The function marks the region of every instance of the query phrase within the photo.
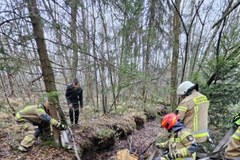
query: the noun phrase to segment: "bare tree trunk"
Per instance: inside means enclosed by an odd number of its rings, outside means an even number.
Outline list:
[[[108,40],[107,36],[108,38],[107,26],[105,22],[105,20],[103,14],[101,4],[99,7],[100,11],[100,15],[102,22],[104,33],[105,45],[106,45],[108,60],[110,62],[114,62],[112,61],[111,61],[109,46]],[[113,105],[116,110],[116,98],[115,87],[114,87],[115,85],[113,79],[113,67],[109,64],[107,64],[109,77],[110,79],[112,94]]]
[[[172,3],[175,9],[177,14],[179,15],[179,19],[181,20],[184,31],[186,36],[185,51],[184,56],[182,73],[181,78],[181,83],[184,79],[186,74],[185,73],[187,69],[187,65],[189,54],[188,56],[189,52],[190,36],[190,31],[191,33],[193,23],[198,12],[201,5],[203,4],[204,0],[200,1],[198,4],[195,12],[192,19],[191,20],[189,24],[188,29],[187,28],[179,11],[179,10],[176,5],[177,2],[173,2],[173,0],[171,0]]]
[[[83,51],[83,53],[89,53],[88,36],[89,31],[88,27],[89,21],[88,23],[88,18],[85,12],[85,6],[89,6],[88,5],[88,1],[85,1],[86,5],[84,3],[84,1],[82,1],[80,7],[81,7],[82,23],[81,27],[83,31],[82,35],[83,43],[81,51]],[[91,68],[91,63],[89,59],[89,56],[85,54],[83,54],[82,57],[84,58],[84,62],[81,64],[84,65],[86,69],[85,74],[85,81],[84,81],[86,88],[89,88],[86,91],[86,102],[89,102],[92,96],[93,87],[92,86]]]
[[[100,70],[101,68],[100,73],[101,82],[102,90],[101,94],[102,96],[102,104],[103,112],[105,115],[108,111],[107,102],[107,96],[106,89],[107,91],[106,81],[106,77],[104,76],[105,74],[105,65],[104,63],[106,62],[101,62]]]
[[[144,73],[144,79],[142,93],[143,102],[146,103],[147,99],[147,98],[148,92],[147,94],[148,87],[147,89],[148,84],[147,79],[149,76],[149,70],[150,54],[150,50],[152,43],[154,35],[154,31],[153,24],[154,26],[155,4],[155,0],[151,0],[150,3],[149,11],[150,13],[148,24],[148,28],[146,40],[146,50],[144,52],[144,58],[145,60],[143,61]]]
[[[37,44],[38,52],[41,64],[42,72],[44,80],[45,88],[47,93],[50,93],[57,90],[56,87],[55,83],[55,79],[51,64],[49,59],[44,38],[43,25],[42,27],[41,19],[38,8],[37,7],[36,0],[26,0],[28,7],[29,12],[34,34],[36,43]],[[50,109],[50,114],[53,118],[58,119],[58,116],[56,107],[54,104]],[[60,133],[58,129],[53,128],[53,132],[55,141],[58,143],[60,142]],[[58,98],[56,98],[55,100],[51,99],[49,100],[52,102],[55,104],[56,104],[56,100],[55,102],[56,99],[58,100]]]
[[[58,46],[57,48],[57,52],[63,57],[66,59],[60,58],[59,62],[60,60],[60,65],[63,66],[64,66],[64,63],[67,62],[68,66],[71,66],[71,63],[67,55],[67,51],[65,47],[63,45],[61,31],[60,25],[58,23],[55,15],[54,12],[58,12],[52,9],[51,4],[49,1],[49,0],[42,0],[43,3],[45,7],[48,12],[48,13],[52,19],[53,27],[55,28],[53,28],[55,32],[56,36],[56,42]],[[69,82],[69,79],[67,75],[66,70],[63,68],[61,72],[62,72],[63,77],[66,84]],[[47,1],[47,3],[45,2]]]
[[[98,66],[97,57],[97,53],[96,49],[97,51],[96,44],[96,20],[95,13],[94,15],[93,13],[93,17],[92,32],[92,37],[93,35],[92,39],[93,53],[93,64],[94,76],[93,80],[94,78],[95,94],[97,95],[92,94],[92,100],[95,111],[99,112],[99,92],[98,77],[98,73],[97,75],[99,64]],[[95,9],[94,2],[92,2],[92,9],[94,13]],[[96,104],[95,102],[96,100]]]
[[[77,27],[77,0],[72,0],[70,1],[71,13],[71,21],[70,25],[71,29],[70,28],[71,33],[71,37],[73,53],[72,69],[71,76],[72,80],[76,77],[77,73],[78,59],[78,54],[77,37],[77,33],[76,35]]]
[[[94,57],[93,61],[94,73],[94,77],[96,92],[96,106],[94,105],[96,111],[98,112],[99,110],[99,90],[98,83],[98,79],[97,70],[98,72],[97,65],[98,67],[97,63],[97,59],[96,46],[96,40],[95,42],[96,38],[96,19],[94,16],[93,25],[93,42],[92,40],[93,46],[93,53]],[[93,98],[93,104],[95,104],[95,100]],[[93,9],[94,11],[94,7],[92,7]]]
[[[171,92],[170,103],[173,110],[174,110],[177,104],[177,98],[176,91],[178,80],[178,63],[179,53],[179,49],[180,43],[179,45],[180,27],[180,20],[178,14],[176,10],[174,10],[173,15],[174,13],[173,20],[173,45],[172,43],[173,47],[172,59],[171,68],[171,85],[170,83]],[[180,9],[180,6],[181,0],[175,0],[175,3],[178,10]]]

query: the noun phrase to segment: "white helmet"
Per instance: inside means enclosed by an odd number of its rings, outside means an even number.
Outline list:
[[[184,95],[185,95],[189,89],[195,86],[196,85],[189,81],[185,81],[183,82],[178,86],[177,91],[177,95],[181,95],[179,96]]]

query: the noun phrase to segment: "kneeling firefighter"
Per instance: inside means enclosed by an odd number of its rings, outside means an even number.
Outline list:
[[[155,158],[155,160],[195,160],[196,158],[197,145],[193,136],[190,129],[187,129],[179,120],[178,122],[178,117],[177,115],[173,113],[169,113],[164,116],[161,121],[161,127],[167,129],[170,133],[169,140],[165,142],[161,143],[156,143],[156,147],[157,147],[164,150],[164,155],[160,157]]]
[[[20,151],[25,152],[33,145],[35,141],[44,130],[50,130],[49,125],[49,124],[61,130],[67,129],[66,128],[66,126],[62,124],[48,115],[49,111],[49,103],[47,99],[44,104],[34,105],[30,105],[26,106],[22,109],[16,114],[16,121],[21,125],[21,129],[25,132],[25,136],[18,148]]]

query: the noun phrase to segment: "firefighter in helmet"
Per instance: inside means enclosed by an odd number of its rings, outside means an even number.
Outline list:
[[[47,99],[44,104],[34,105],[30,105],[26,106],[22,109],[16,114],[16,120],[19,124],[24,132],[25,132],[25,136],[18,148],[19,150],[23,152],[27,152],[29,148],[33,145],[35,141],[38,137],[45,129],[49,129],[49,125],[51,125],[61,130],[62,130],[66,129],[65,125],[62,124],[48,115],[49,111],[49,103]]]
[[[191,130],[186,128],[179,120],[178,116],[174,113],[169,113],[164,116],[163,117],[161,121],[161,127],[167,129],[170,134],[169,136],[169,140],[165,142],[161,143],[156,143],[157,147],[165,150],[165,154],[161,157],[158,157],[154,160],[185,160],[183,159],[191,160],[195,160],[196,156],[197,145],[193,136],[191,133]]]
[[[210,140],[208,129],[208,116],[209,102],[206,96],[198,92],[198,84],[193,84],[192,82],[188,81],[184,81],[178,86],[177,91],[177,95],[180,96],[182,100],[176,109],[176,113],[179,117],[180,120],[186,127],[187,128],[191,129],[193,135],[195,139],[198,144],[198,152],[206,152],[208,147],[210,143],[208,143],[208,139]]]

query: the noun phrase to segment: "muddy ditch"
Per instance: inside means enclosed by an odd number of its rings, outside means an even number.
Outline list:
[[[89,120],[81,122],[79,127],[74,127],[75,139],[80,148],[80,152],[83,160],[91,160],[96,159],[101,160],[107,160],[116,155],[117,151],[124,149],[129,149],[131,153],[135,153],[140,159],[144,159],[143,151],[155,138],[160,131],[159,119],[153,116],[148,117],[145,112],[134,112],[123,115],[125,116],[114,116],[108,117],[104,116]]]

